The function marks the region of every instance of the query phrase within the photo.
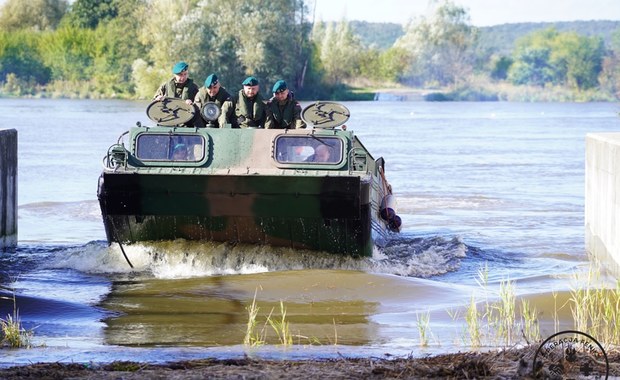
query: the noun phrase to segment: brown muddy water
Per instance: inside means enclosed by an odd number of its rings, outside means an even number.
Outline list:
[[[1,350],[0,366],[38,362],[107,362],[115,360],[165,361],[209,357],[223,358],[250,355],[277,358],[309,358],[343,356],[425,355],[471,349],[471,331],[466,318],[472,299],[481,306],[500,299],[501,286],[510,280],[516,296],[530,301],[536,312],[541,337],[574,326],[567,302],[573,290],[588,273],[591,262],[584,248],[583,206],[585,135],[590,132],[620,131],[617,105],[604,103],[572,104],[373,102],[345,103],[353,115],[348,123],[375,157],[384,156],[387,176],[398,198],[398,211],[404,221],[402,233],[393,236],[387,248],[366,259],[343,258],[327,254],[265,247],[200,244],[181,241],[124,247],[136,269],[129,268],[117,245],[107,246],[95,190],[104,152],[136,121],[146,122],[145,103],[120,101],[2,100],[3,126],[19,130],[19,245],[15,251],[0,254],[0,285],[11,290],[0,290],[0,317],[12,313],[14,295],[23,326],[33,331],[32,349]],[[279,319],[284,309],[293,345],[284,347],[266,318]],[[249,307],[254,303],[259,308],[254,333],[262,345],[244,347]],[[482,327],[485,349],[502,343],[486,327]],[[615,286],[614,279],[602,273],[599,286]],[[479,274],[489,274],[483,282]]]

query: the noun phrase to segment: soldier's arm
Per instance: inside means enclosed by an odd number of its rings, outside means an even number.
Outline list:
[[[302,108],[299,102],[295,101],[294,108],[293,116],[293,120],[294,128],[297,129],[301,129],[306,128],[306,124],[301,117]]]
[[[266,109],[266,120],[264,125],[265,129],[271,129],[276,128],[276,124],[275,119],[272,112],[268,106]]]
[[[157,91],[153,97],[153,100],[161,100],[161,98],[165,97],[166,93],[166,84],[164,83],[159,87]]]
[[[188,88],[187,97],[185,100],[186,104],[192,105],[194,100],[198,92],[198,87],[192,82],[188,83],[187,84]]]
[[[222,103],[220,116],[218,118],[218,123],[220,128],[224,128],[225,124],[230,124],[231,128],[235,123],[233,122],[234,116],[234,105],[231,99],[227,99]]]
[[[204,104],[205,103],[202,98],[202,93],[199,89],[199,92],[195,95],[194,99],[194,103],[199,110],[201,111]]]

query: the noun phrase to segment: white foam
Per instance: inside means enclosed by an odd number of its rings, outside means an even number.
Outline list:
[[[141,272],[148,273],[157,278],[182,278],[221,275],[250,274],[274,271],[316,269],[358,270],[377,273],[419,277],[428,277],[456,270],[460,267],[460,260],[465,257],[467,248],[460,238],[445,239],[440,237],[416,238],[405,237],[400,234],[383,249],[374,248],[372,258],[358,258],[321,252],[269,246],[187,241],[181,240],[143,244],[122,245],[114,244],[108,247],[102,242],[93,242],[84,246],[68,248],[56,254],[48,266],[54,268],[69,268],[88,273],[118,273]],[[123,251],[133,266],[132,269],[123,255]]]

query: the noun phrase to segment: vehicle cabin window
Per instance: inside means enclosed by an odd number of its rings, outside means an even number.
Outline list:
[[[138,136],[136,144],[136,158],[147,161],[166,161],[197,162],[203,160],[205,153],[205,141],[203,137],[198,135],[166,134],[159,134],[145,133]]]
[[[343,148],[343,140],[336,137],[299,136],[279,136],[276,141],[275,152],[276,162],[283,163],[334,164],[342,162]]]

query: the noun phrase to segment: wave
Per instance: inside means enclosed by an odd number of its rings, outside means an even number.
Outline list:
[[[74,220],[80,220],[101,221],[101,211],[97,200],[85,200],[83,201],[59,202],[48,201],[23,204],[18,207],[18,210],[20,217],[25,216],[35,215],[39,217],[43,217],[52,216],[56,218],[62,218]]]
[[[1,315],[9,315],[13,313],[14,305],[18,305],[20,318],[29,322],[52,323],[55,321],[64,321],[65,324],[70,320],[83,320],[92,323],[91,319],[93,315],[97,316],[96,320],[101,318],[102,316],[110,314],[101,309],[77,302],[73,302],[40,296],[31,296],[0,291],[0,311]]]
[[[44,266],[51,268],[69,268],[88,273],[129,273],[134,272],[151,275],[157,278],[178,278],[223,275],[246,274],[288,270],[321,269],[357,270],[371,273],[388,274],[411,277],[429,277],[458,270],[469,249],[458,236],[448,239],[441,237],[410,237],[400,234],[383,249],[376,248],[373,257],[359,258],[322,252],[270,246],[177,240],[126,245],[113,244],[108,247],[104,241],[95,241],[82,246],[69,247],[60,253],[56,253]]]

